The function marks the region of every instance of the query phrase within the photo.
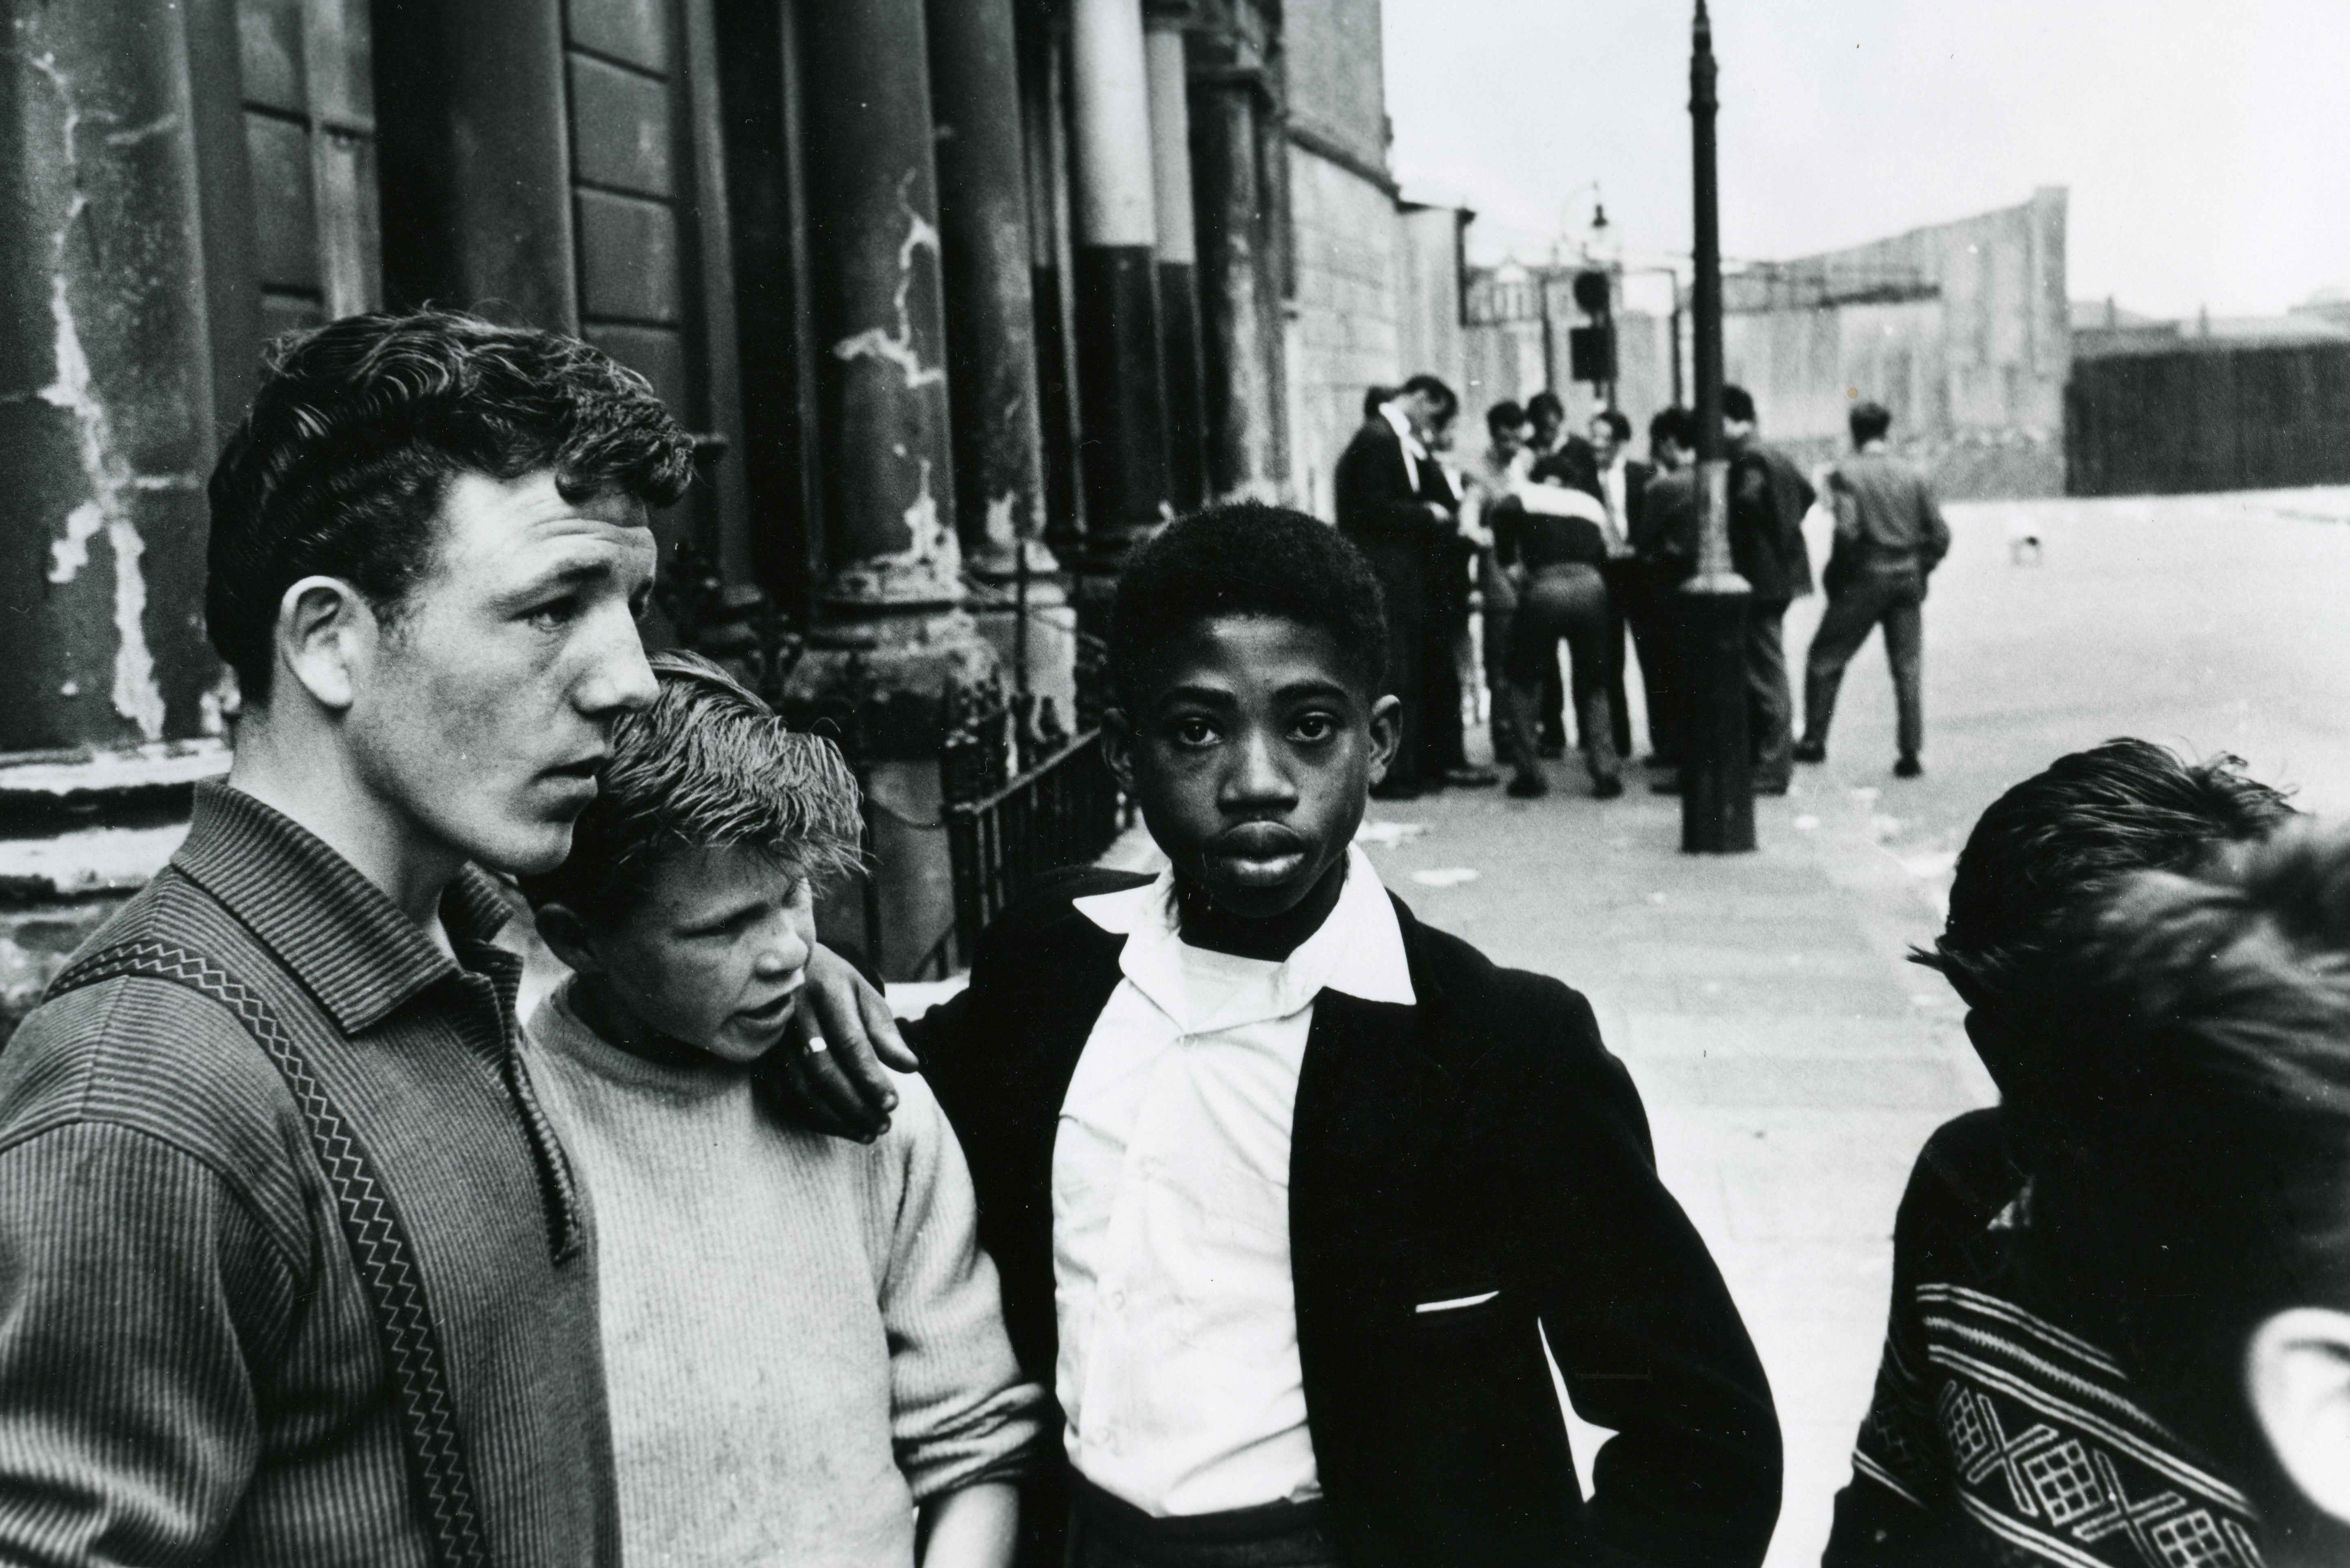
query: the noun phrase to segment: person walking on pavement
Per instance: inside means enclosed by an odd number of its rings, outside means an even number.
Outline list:
[[[1651,767],[1676,770],[1681,761],[1677,600],[1679,585],[1688,573],[1675,570],[1661,504],[1676,491],[1666,483],[1690,465],[1694,445],[1690,417],[1685,410],[1672,408],[1659,412],[1648,428],[1651,463],[1627,463],[1627,475],[1638,482],[1626,487],[1632,499],[1627,533],[1631,559],[1620,571],[1619,607],[1625,615],[1639,668],[1648,717]]]
[[[1532,424],[1520,404],[1506,400],[1490,407],[1485,417],[1490,439],[1467,475],[1470,493],[1464,504],[1462,529],[1478,548],[1478,584],[1482,606],[1482,661],[1492,704],[1489,729],[1495,758],[1509,757],[1506,656],[1510,626],[1516,604],[1517,588],[1499,557],[1503,538],[1523,524],[1523,507],[1514,495],[1530,469]]]
[[[1380,787],[1381,799],[1410,799],[1446,782],[1431,736],[1430,619],[1435,613],[1428,561],[1435,548],[1456,536],[1458,523],[1448,483],[1437,470],[1429,440],[1458,412],[1458,398],[1440,379],[1426,374],[1411,377],[1357,432],[1336,464],[1334,491],[1337,527],[1367,556],[1381,583],[1388,625],[1390,680],[1402,701],[1402,739],[1395,764]],[[1453,688],[1457,712],[1457,677],[1443,681]]]
[[[1645,490],[1641,526],[1633,542],[1649,615],[1631,620],[1648,697],[1652,745],[1669,761],[1649,785],[1653,794],[1676,794],[1680,789],[1679,768],[1686,756],[1689,693],[1680,643],[1680,587],[1696,572],[1700,525],[1696,469],[1697,421],[1691,410],[1677,406],[1660,411],[1650,422],[1650,450],[1657,467]],[[1646,624],[1648,640],[1639,642]]]
[[[1488,787],[1499,782],[1498,772],[1471,763],[1466,753],[1464,699],[1475,680],[1470,624],[1473,577],[1479,546],[1489,537],[1478,524],[1466,482],[1453,462],[1455,421],[1448,417],[1432,426],[1426,442],[1432,460],[1420,465],[1425,493],[1453,519],[1453,530],[1432,540],[1427,548],[1426,571],[1430,585],[1429,644],[1422,658],[1429,722],[1424,732],[1429,751],[1423,773],[1452,787]]]
[[[1621,795],[1621,753],[1617,747],[1608,679],[1621,662],[1609,655],[1607,638],[1622,638],[1622,625],[1608,593],[1604,570],[1609,559],[1607,512],[1590,489],[1552,482],[1527,485],[1519,496],[1523,520],[1513,542],[1519,592],[1508,653],[1507,703],[1513,773],[1509,794],[1525,799],[1548,793],[1538,748],[1526,741],[1538,732],[1542,671],[1556,666],[1559,641],[1569,643],[1572,687],[1583,751],[1597,799]]]
[[[1892,415],[1872,400],[1855,407],[1848,417],[1856,455],[1831,472],[1827,486],[1836,519],[1835,540],[1823,578],[1829,600],[1806,659],[1804,738],[1793,750],[1795,762],[1824,763],[1834,709],[1846,666],[1873,629],[1881,625],[1898,710],[1897,776],[1916,777],[1922,772],[1922,608],[1929,576],[1948,552],[1951,537],[1929,483],[1917,469],[1888,452],[1887,439]]]
[[[1812,570],[1802,531],[1803,520],[1816,498],[1815,489],[1789,457],[1760,441],[1754,400],[1747,390],[1732,384],[1722,390],[1723,434],[1731,453],[1730,532],[1733,568],[1746,580],[1752,591],[1747,625],[1746,664],[1754,793],[1783,795],[1790,785],[1793,763],[1793,705],[1783,646],[1783,617],[1792,601],[1814,591]]]
[[[1559,395],[1546,388],[1530,398],[1525,407],[1534,426],[1527,463],[1532,479],[1575,484],[1576,476],[1588,467],[1589,447],[1584,438],[1567,431],[1565,408]],[[1543,673],[1537,710],[1540,718],[1539,755],[1546,761],[1563,757],[1566,749],[1565,682],[1555,665]]]
[[[1608,408],[1593,416],[1588,431],[1594,459],[1594,478],[1607,515],[1607,536],[1609,556],[1605,571],[1617,623],[1606,644],[1612,665],[1607,680],[1613,720],[1613,741],[1619,756],[1630,758],[1633,749],[1626,679],[1629,661],[1626,636],[1637,568],[1630,539],[1644,505],[1644,488],[1653,470],[1630,456],[1631,421],[1620,410]]]

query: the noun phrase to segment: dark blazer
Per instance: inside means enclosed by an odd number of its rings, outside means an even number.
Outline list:
[[[1498,968],[1464,942],[1420,925],[1397,902],[1417,1006],[1379,1005],[1326,991],[1317,1001],[1295,1106],[1290,1206],[1297,1327],[1310,1428],[1334,1536],[1348,1568],[1470,1564],[1757,1564],[1778,1512],[1782,1450],[1763,1371],[1708,1251],[1657,1176],[1640,1099],[1621,1064],[1604,1049],[1586,999],[1553,979]],[[1118,981],[1123,937],[1102,931],[1071,906],[1073,898],[1137,885],[1136,876],[1085,869],[1051,877],[1003,913],[980,943],[970,990],[907,1030],[962,1143],[977,1187],[980,1236],[1001,1271],[1007,1328],[1029,1376],[1052,1388],[1056,1353],[1050,1181],[1059,1108],[1091,1029]],[[1582,1502],[1542,1345],[1545,1333],[1579,1413],[1617,1433],[1596,1455],[1594,1498]],[[1026,1511],[1024,1568],[1058,1568],[1066,1473],[1058,1444]],[[1488,1303],[1429,1314],[1415,1306],[1491,1293]]]
[[[1399,437],[1384,418],[1372,418],[1360,427],[1340,457],[1336,472],[1334,499],[1337,528],[1369,557],[1391,599],[1403,591],[1409,601],[1391,606],[1399,615],[1414,619],[1420,614],[1429,549],[1451,532],[1451,524],[1439,521],[1426,504],[1432,499],[1449,500],[1450,493],[1434,470],[1434,458],[1419,462],[1420,484],[1414,488]]]
[[[1815,489],[1791,459],[1778,450],[1756,443],[1732,460],[1730,480],[1731,555],[1734,568],[1748,581],[1756,605],[1783,606],[1814,590],[1813,574],[1802,529],[1803,520],[1816,498]]]

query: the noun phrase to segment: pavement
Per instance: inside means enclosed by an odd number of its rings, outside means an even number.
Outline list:
[[[1535,803],[1471,790],[1376,807],[1363,836],[1385,878],[1425,920],[1468,939],[1503,963],[1554,973],[1586,992],[1648,1105],[1661,1171],[1721,1263],[1770,1373],[1787,1438],[1786,1500],[1770,1564],[1816,1563],[1874,1376],[1887,1303],[1891,1221],[1916,1151],[1938,1124],[1996,1097],[1963,1035],[1962,1009],[1939,976],[1906,961],[1939,929],[1955,854],[1984,805],[2060,754],[2123,732],[2246,757],[2257,777],[2298,787],[2303,805],[2332,814],[2350,805],[2350,489],[2154,500],[1953,504],[1954,547],[1927,605],[1927,775],[1892,779],[1892,701],[1881,644],[1873,640],[1849,670],[1826,764],[1801,769],[1789,796],[1757,802],[1758,851],[1721,857],[1679,852],[1679,801],[1638,790],[1607,804],[1588,798],[1577,763],[1551,763],[1555,793]],[[1790,612],[1787,648],[1798,670],[1822,602],[1814,597]],[[1585,1467],[1601,1434],[1581,1429],[1575,1446]],[[1133,863],[1152,853],[1139,837],[1115,853]]]

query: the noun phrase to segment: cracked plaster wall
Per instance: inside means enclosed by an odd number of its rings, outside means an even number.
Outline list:
[[[203,733],[217,666],[203,633],[203,483],[213,459],[210,372],[191,98],[181,12],[175,7],[59,6],[0,0],[0,451],[10,454],[0,502],[0,753],[77,746],[110,747]]]

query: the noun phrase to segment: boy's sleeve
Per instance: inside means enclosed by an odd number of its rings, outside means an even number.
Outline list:
[[[1517,1269],[1530,1282],[1543,1325],[1577,1413],[1614,1432],[1594,1456],[1592,1497],[1584,1519],[1592,1542],[1637,1563],[1701,1563],[1726,1568],[1761,1563],[1779,1512],[1783,1460],[1778,1423],[1767,1379],[1738,1313],[1702,1241],[1657,1175],[1644,1111],[1627,1071],[1602,1045],[1587,1002],[1559,986],[1549,1010],[1560,1019],[1554,1048],[1536,1054],[1514,1147],[1524,1220],[1516,1239]]]
[[[1937,1568],[1980,1563],[1981,1553],[1959,1505],[1948,1446],[1934,1411],[1927,1335],[1917,1292],[1920,1282],[1943,1276],[1936,1259],[1948,1231],[2002,1206],[2004,1184],[1989,1179],[2008,1168],[1993,1119],[1975,1113],[1940,1129],[1919,1154],[1896,1220],[1887,1333],[1870,1406],[1854,1445],[1852,1481],[1835,1497],[1834,1523],[1822,1568]]]
[[[897,1461],[918,1503],[977,1483],[1018,1480],[1027,1472],[1042,1436],[1042,1390],[1024,1380],[1003,1328],[997,1274],[977,1239],[973,1189],[959,1145],[935,1098],[919,1079],[904,1078],[892,1137],[902,1145],[903,1177],[881,1303],[890,1357],[893,1439]]]

